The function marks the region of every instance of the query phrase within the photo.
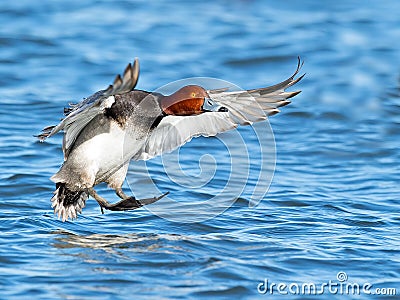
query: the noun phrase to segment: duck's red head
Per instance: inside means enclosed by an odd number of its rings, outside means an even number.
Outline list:
[[[180,115],[178,116],[197,115],[209,111],[219,111],[226,112],[227,109],[216,103],[210,98],[206,90],[200,86],[196,85],[188,85],[183,87],[174,93],[168,96],[163,97],[160,102],[162,110],[168,115]]]

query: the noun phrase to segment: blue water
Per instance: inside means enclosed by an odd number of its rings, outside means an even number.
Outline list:
[[[374,288],[397,288],[397,298],[400,293],[400,37],[400,3],[394,0],[369,2],[356,1],[171,1],[148,3],[144,1],[49,1],[2,1],[0,8],[0,299],[135,299],[200,298],[223,299],[286,298],[305,299],[304,295],[259,294],[256,287],[263,281],[285,284],[311,282],[318,284],[337,280],[337,272],[345,272],[352,283],[371,283]],[[304,91],[270,121],[276,144],[276,171],[268,192],[255,208],[248,207],[252,189],[256,184],[258,163],[251,161],[249,173],[253,172],[242,195],[223,213],[198,223],[168,220],[144,208],[131,212],[101,214],[94,200],[89,202],[77,221],[63,223],[54,216],[49,202],[55,185],[48,179],[62,164],[61,135],[39,144],[33,137],[45,126],[57,123],[66,104],[77,101],[107,86],[134,56],[140,57],[142,71],[138,88],[151,91],[174,80],[196,76],[220,78],[244,88],[262,87],[283,80],[294,71],[298,54],[306,61],[302,70],[308,74],[297,86]],[[217,170],[215,181],[200,188],[180,185],[166,176],[161,161],[157,159],[147,165],[138,164],[135,169],[146,167],[162,191],[169,191],[179,201],[196,202],[218,195],[229,174],[229,169]],[[206,153],[225,166],[223,147],[216,138],[198,138],[182,148],[182,169],[192,176],[199,175],[199,158]],[[137,180],[133,189],[136,194],[146,195],[149,183]],[[97,189],[105,198],[116,200],[112,192],[102,185]],[[326,292],[317,299],[341,299],[346,296]],[[250,134],[247,141],[249,152],[255,145]],[[244,127],[240,132],[245,136],[252,132]],[[375,298],[362,294],[359,298]],[[205,163],[214,161],[206,157]]]

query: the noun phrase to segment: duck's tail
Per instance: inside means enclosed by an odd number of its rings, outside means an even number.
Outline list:
[[[65,183],[59,182],[56,185],[56,190],[54,191],[54,195],[51,200],[54,211],[58,216],[64,222],[69,219],[76,219],[79,212],[80,214],[82,210],[85,206],[85,203],[88,198],[88,192],[80,190],[78,191],[74,191],[67,188]]]

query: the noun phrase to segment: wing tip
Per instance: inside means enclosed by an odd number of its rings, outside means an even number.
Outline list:
[[[52,135],[52,133],[53,129],[57,126],[55,126],[51,125],[53,126],[48,126],[44,128],[43,128],[41,133],[37,135],[32,135],[35,137],[41,142],[44,142],[44,140]]]
[[[301,90],[298,91],[290,92],[288,96],[285,98],[288,99],[293,98],[294,97],[302,92]]]
[[[303,66],[305,61],[300,58],[302,57],[298,56],[297,57],[298,61],[297,66],[295,71],[289,79],[289,84],[285,87],[288,87],[295,84],[301,80],[306,74],[307,73],[302,74],[302,75],[295,79],[294,79],[296,76],[300,71]]]
[[[274,109],[272,109],[267,112],[266,113],[268,117],[270,117],[279,113],[280,113],[280,110],[276,108]]]
[[[137,84],[140,70],[138,57],[135,57],[133,64],[129,62],[123,71],[122,76],[120,74],[116,75],[113,84],[109,85],[107,89],[103,93],[108,96],[118,94],[123,94],[129,92],[134,89]]]
[[[246,92],[250,93],[259,92],[262,94],[266,94],[274,92],[281,89],[285,90],[287,88],[297,83],[301,80],[303,79],[306,74],[306,73],[302,74],[302,75],[295,79],[296,76],[300,71],[304,64],[304,60],[301,60],[300,56],[297,57],[298,60],[296,69],[294,73],[287,79],[277,84],[268,87],[249,90]]]

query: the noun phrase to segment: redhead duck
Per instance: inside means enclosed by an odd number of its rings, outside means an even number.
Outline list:
[[[58,125],[46,127],[38,137],[42,142],[60,131],[64,131],[63,147],[64,161],[60,169],[51,179],[57,186],[51,201],[56,215],[64,221],[77,218],[78,213],[82,212],[89,195],[93,197],[103,209],[118,211],[132,210],[157,201],[167,194],[152,198],[138,200],[125,194],[122,189],[130,160],[146,160],[166,152],[172,151],[197,136],[213,136],[241,125],[248,125],[266,118],[279,112],[278,107],[284,106],[290,103],[289,99],[301,91],[287,92],[286,89],[301,80],[304,75],[295,78],[302,65],[300,58],[295,73],[286,80],[273,86],[245,91],[229,91],[224,88],[216,90],[207,90],[197,85],[187,85],[170,95],[165,95],[135,89],[139,75],[139,63],[137,57],[133,64],[128,64],[122,76],[117,75],[113,83],[107,89],[99,91],[77,104],[72,104],[64,110],[65,117]],[[107,183],[122,200],[113,205],[95,192],[94,186],[103,182]]]

